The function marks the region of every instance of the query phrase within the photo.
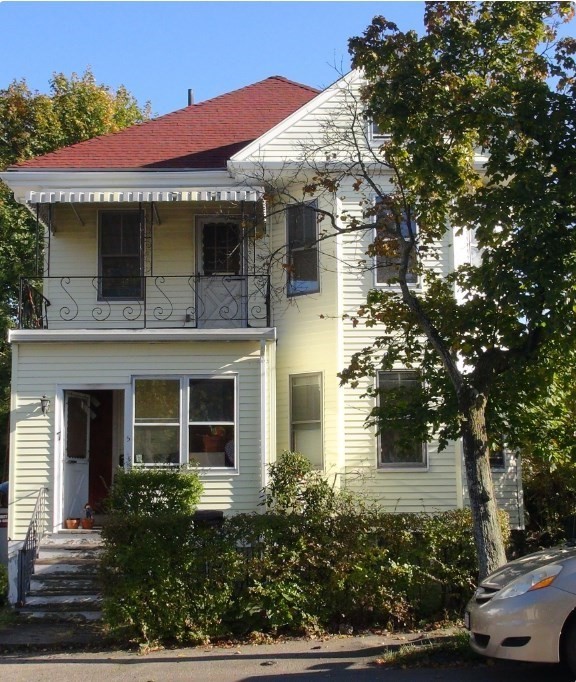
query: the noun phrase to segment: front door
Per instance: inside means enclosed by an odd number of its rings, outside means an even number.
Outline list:
[[[196,308],[197,326],[204,328],[226,328],[247,326],[247,307],[245,291],[244,262],[242,229],[238,221],[228,219],[202,218],[197,225],[197,270],[199,275],[196,296]]]
[[[64,518],[81,518],[84,514],[84,505],[88,502],[89,488],[89,464],[91,409],[90,395],[73,391],[66,391],[64,396]]]

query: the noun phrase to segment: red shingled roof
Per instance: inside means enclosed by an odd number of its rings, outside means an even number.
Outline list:
[[[94,138],[21,163],[12,168],[26,170],[53,169],[57,170],[72,169],[225,169],[227,159],[315,97],[319,91],[311,87],[293,82],[279,76],[273,76],[259,82],[126,129],[120,132]]]

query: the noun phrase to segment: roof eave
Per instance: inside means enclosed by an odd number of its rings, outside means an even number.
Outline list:
[[[51,170],[30,170],[6,171],[0,174],[0,178],[7,184],[14,193],[15,200],[21,204],[70,202],[75,203],[90,203],[140,201],[257,200],[261,195],[261,187],[245,182],[239,183],[226,170],[168,171],[154,172],[139,169],[135,171],[95,170],[80,173],[76,170]]]

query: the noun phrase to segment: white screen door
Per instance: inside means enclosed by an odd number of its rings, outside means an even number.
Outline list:
[[[71,391],[66,391],[64,405],[64,510],[65,518],[81,518],[84,514],[84,505],[88,502],[89,488],[89,455],[90,433],[90,395]]]
[[[204,328],[225,328],[246,326],[246,311],[245,278],[243,274],[243,254],[242,231],[240,224],[232,220],[219,220],[212,218],[204,218],[199,223],[197,229],[197,270],[199,275],[196,306],[198,326]]]

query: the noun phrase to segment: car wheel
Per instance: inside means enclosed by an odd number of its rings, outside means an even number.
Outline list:
[[[562,635],[561,646],[561,657],[562,661],[570,670],[572,674],[576,675],[576,617],[573,616],[568,624],[566,625]]]

